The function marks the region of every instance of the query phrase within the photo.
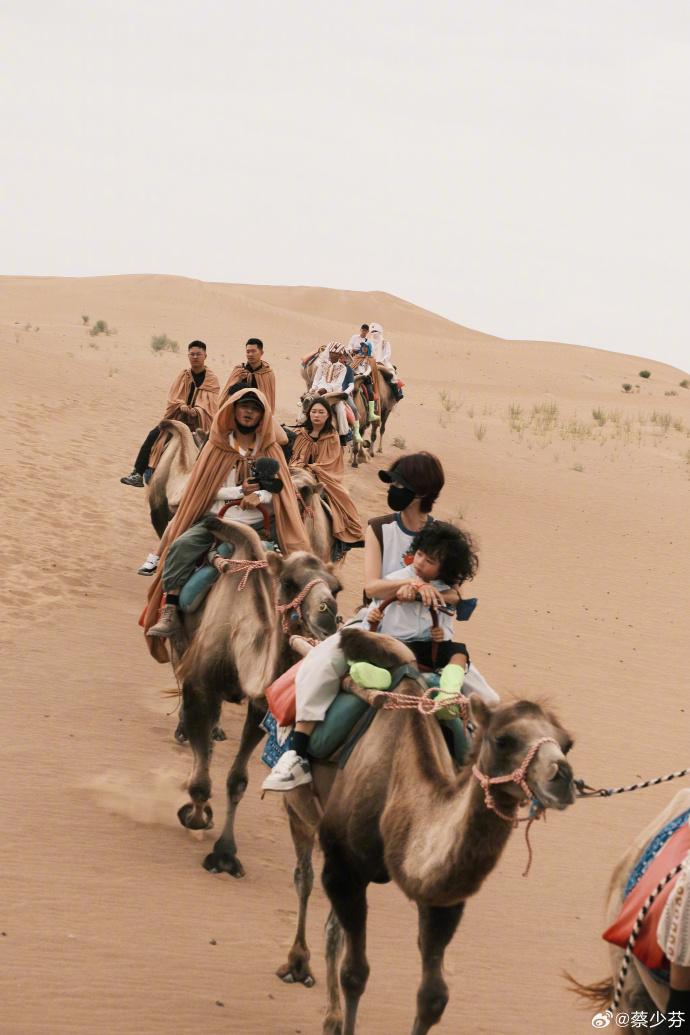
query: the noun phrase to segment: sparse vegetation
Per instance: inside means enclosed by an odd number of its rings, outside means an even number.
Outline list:
[[[572,470],[576,472],[580,473],[584,472],[584,468],[583,465],[578,463],[578,464],[573,465],[573,466]]]
[[[101,334],[109,336],[117,333],[116,328],[110,328],[105,320],[100,319],[95,322],[90,331],[90,336],[95,337]]]
[[[398,449],[402,450],[406,448],[406,441],[403,437],[397,436],[393,440],[392,444],[394,448],[398,448]]]
[[[439,391],[439,397],[442,408],[448,413],[458,410],[460,406],[460,402],[456,401],[446,390]]]
[[[623,383],[622,385],[622,389],[625,393],[629,393],[633,390],[633,385],[629,383]]]
[[[690,388],[690,380],[688,379],[684,379],[679,382],[679,386],[685,389],[686,389]]]
[[[605,426],[607,419],[607,415],[602,409],[597,407],[592,409],[592,416],[596,423],[601,427]]]
[[[651,376],[651,372],[647,370],[644,370],[640,371],[638,376],[645,379],[649,379]]]
[[[674,390],[670,390],[663,393],[667,396],[676,396],[679,394]]]
[[[486,435],[487,429],[487,425],[483,423],[479,423],[474,425],[474,434],[478,441],[482,441]]]
[[[82,320],[84,325],[88,325],[90,319],[89,315],[82,315]]]
[[[664,433],[668,432],[672,422],[672,416],[669,412],[663,413],[654,411],[651,417],[651,422],[656,425],[662,428]]]
[[[169,351],[175,353],[179,352],[179,347],[178,342],[171,339],[165,334],[154,336],[152,336],[150,346],[154,353],[159,353],[163,351]]]

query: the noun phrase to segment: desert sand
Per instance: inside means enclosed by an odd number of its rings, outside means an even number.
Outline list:
[[[122,276],[93,279],[0,279],[0,342],[5,363],[0,420],[5,447],[3,512],[2,763],[0,1030],[7,1035],[298,1035],[317,1035],[324,1003],[323,928],[327,904],[316,886],[308,931],[317,983],[313,989],[282,985],[274,975],[292,940],[295,917],[291,844],[279,799],[258,797],[264,768],[256,756],[237,828],[246,879],[208,875],[200,865],[215,833],[190,834],[176,820],[191,753],[173,742],[172,670],[151,660],[136,622],[148,585],[135,573],[153,541],[142,491],[121,485],[143,436],[159,419],[167,391],[192,337],[208,342],[208,365],[224,380],[249,335],[261,336],[278,377],[279,416],[292,419],[300,386],[298,357],[313,346],[350,335],[364,319],[382,322],[408,391],[389,424],[382,461],[347,474],[364,517],[385,512],[385,494],[375,472],[405,451],[428,447],[441,455],[448,478],[437,516],[461,521],[479,540],[478,610],[463,631],[478,666],[502,695],[546,696],[576,740],[571,758],[577,774],[599,786],[617,785],[689,765],[687,618],[690,602],[690,390],[679,386],[686,374],[663,364],[571,345],[503,340],[459,326],[392,296],[321,289],[210,284],[164,276]],[[606,974],[602,903],[613,864],[635,832],[668,801],[678,783],[614,799],[581,802],[532,829],[534,860],[529,878],[521,878],[527,850],[520,830],[467,913],[447,955],[451,999],[438,1033],[574,1033],[591,1031],[591,1011],[579,1009],[561,979],[564,968],[586,981]],[[414,909],[393,886],[371,889],[369,931],[371,979],[360,1010],[362,1035],[401,1035],[411,1029],[418,972]],[[217,826],[224,810],[224,777],[238,739],[244,711],[226,706],[222,720],[230,739],[216,748],[213,766]],[[340,613],[352,613],[361,588],[361,556],[349,555]],[[164,332],[180,343],[180,354],[152,353],[150,337]],[[100,318],[116,333],[90,335]]]

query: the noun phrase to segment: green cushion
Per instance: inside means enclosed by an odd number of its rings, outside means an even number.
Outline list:
[[[198,609],[213,585],[219,577],[217,570],[210,564],[205,564],[192,575],[185,584],[180,594],[179,606],[182,611],[189,613]],[[235,549],[231,544],[221,543],[217,550],[218,554],[224,557],[231,557]]]
[[[358,697],[348,693],[339,693],[329,708],[323,721],[317,724],[309,740],[309,753],[316,758],[327,758],[342,744],[357,721],[368,710],[368,705]]]

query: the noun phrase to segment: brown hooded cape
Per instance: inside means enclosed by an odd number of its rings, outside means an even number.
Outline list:
[[[208,433],[219,406],[220,394],[220,384],[216,375],[207,368],[203,384],[198,389],[194,384],[190,368],[185,368],[176,378],[169,391],[163,419],[174,419],[181,420],[191,426],[188,417],[180,412],[180,407],[187,404],[190,388],[195,387],[190,406],[196,410],[197,417],[193,429]],[[150,467],[155,468],[159,462],[168,438],[168,432],[161,432],[152,448],[149,463]]]
[[[272,412],[275,411],[276,392],[275,375],[273,369],[263,360],[258,369],[253,370],[244,364],[239,364],[233,368],[223,389],[221,399],[223,403],[226,399],[229,389],[239,382],[245,381],[250,385],[258,389],[266,398]]]
[[[266,408],[257,432],[258,447],[254,455],[276,459],[280,466],[279,474],[284,486],[281,492],[273,495],[273,508],[279,544],[285,555],[297,550],[310,550],[310,544],[301,518],[296,494],[282,450],[276,442],[274,423],[271,411],[261,393],[254,389],[245,389],[238,392],[220,408],[212,424],[209,438],[192,470],[177,511],[165,532],[161,556],[141,622],[146,631],[157,621],[163,594],[161,578],[169,544],[207,513],[216,496],[217,491],[233,468],[238,467],[237,482],[248,476],[248,462],[229,442],[229,434],[236,430],[234,407],[241,398],[250,392],[258,396]],[[166,643],[160,638],[146,637],[149,649],[156,660],[163,662],[168,660]]]
[[[364,530],[354,502],[343,484],[344,468],[342,449],[337,432],[333,430],[321,433],[316,440],[312,439],[306,428],[299,428],[293,442],[290,466],[304,468],[310,471],[324,489],[333,514],[333,532],[336,538],[345,542],[361,542],[364,538]]]

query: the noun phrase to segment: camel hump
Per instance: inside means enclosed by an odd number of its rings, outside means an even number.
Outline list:
[[[233,546],[237,549],[243,547],[249,554],[253,553],[257,559],[264,559],[265,555],[259,536],[252,528],[240,522],[223,520],[213,513],[207,513],[199,521],[219,540]]]
[[[412,651],[401,642],[393,637],[378,633],[373,633],[360,628],[345,628],[341,633],[341,645],[348,661],[366,661],[383,668],[392,669],[404,664],[415,664],[415,657]]]

